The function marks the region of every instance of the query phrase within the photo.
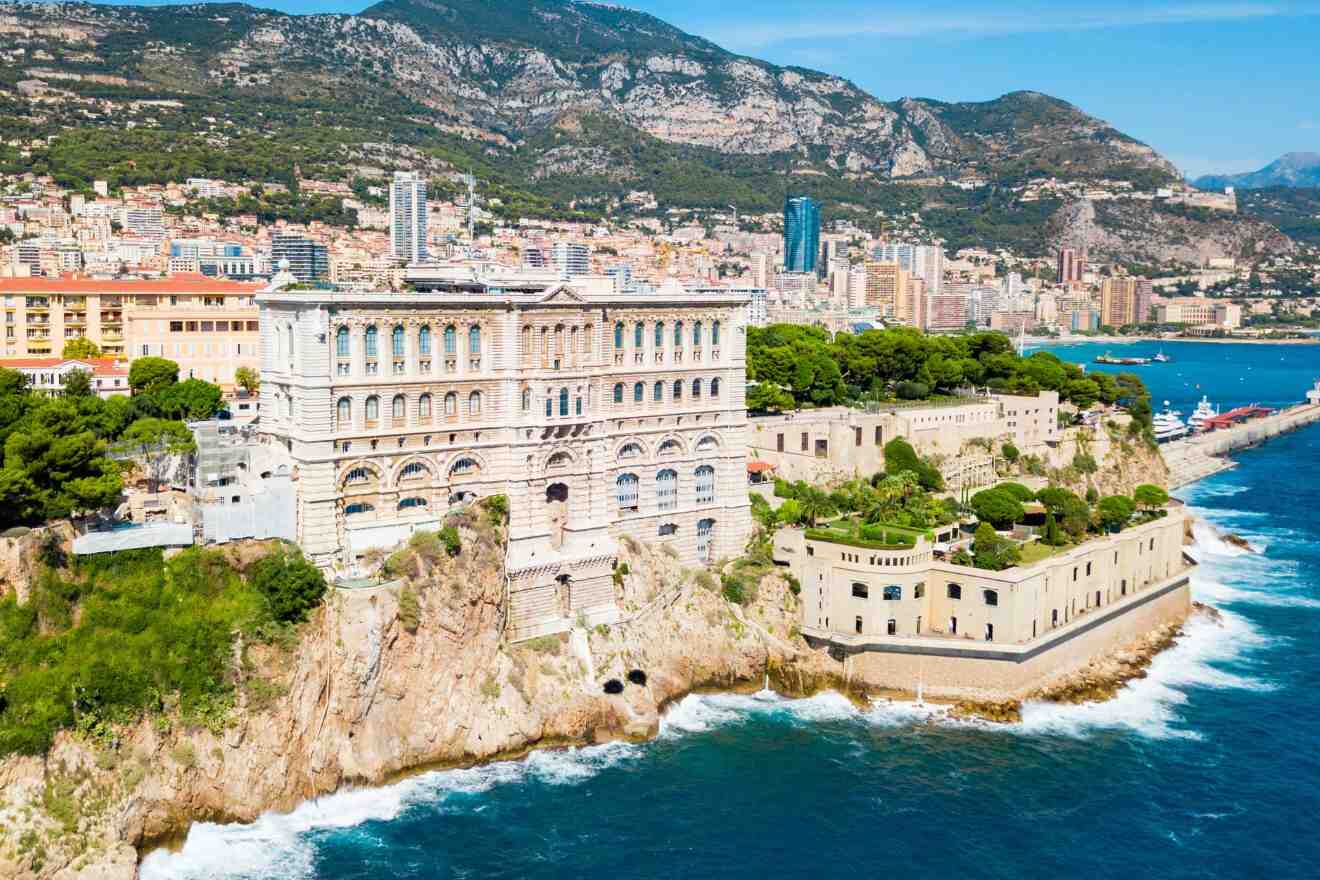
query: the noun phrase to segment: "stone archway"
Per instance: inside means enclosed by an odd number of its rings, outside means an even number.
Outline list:
[[[555,550],[562,547],[565,530],[568,524],[569,510],[569,488],[567,484],[562,482],[548,484],[545,494],[547,509],[547,518],[549,522],[551,545]]]

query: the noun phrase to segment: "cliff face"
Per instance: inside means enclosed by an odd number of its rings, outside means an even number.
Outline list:
[[[62,735],[46,759],[12,758],[0,762],[0,877],[133,877],[136,846],[179,834],[196,819],[247,821],[346,785],[380,783],[410,768],[511,756],[533,746],[650,735],[666,702],[701,686],[759,685],[768,668],[792,664],[823,671],[826,664],[793,635],[798,603],[778,574],[764,578],[755,600],[741,608],[721,599],[710,576],[684,570],[664,550],[625,546],[620,558],[631,569],[617,589],[626,622],[513,647],[502,642],[504,576],[499,534],[476,521],[463,530],[463,552],[455,560],[441,554],[406,552],[391,559],[392,570],[405,572],[401,585],[332,593],[293,650],[249,647],[241,674],[239,705],[207,727],[186,727],[176,718],[147,721],[108,737]],[[605,695],[601,685],[610,678],[626,683],[621,695]],[[631,669],[646,673],[645,685],[627,683]]]

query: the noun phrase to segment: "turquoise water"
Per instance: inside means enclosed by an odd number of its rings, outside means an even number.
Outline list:
[[[931,708],[884,703],[863,714],[835,695],[788,702],[772,696],[690,696],[670,710],[658,741],[533,754],[527,761],[427,774],[387,788],[341,793],[247,826],[196,826],[180,854],[155,854],[144,863],[145,878],[474,878],[661,877],[874,876],[906,871],[966,878],[1313,878],[1320,875],[1320,844],[1310,823],[1320,812],[1320,595],[1320,425],[1241,454],[1239,468],[1204,481],[1183,495],[1208,521],[1248,537],[1263,553],[1247,554],[1200,528],[1194,593],[1224,610],[1221,624],[1198,618],[1175,647],[1156,658],[1148,675],[1105,704],[1077,707],[1027,705],[1021,724],[1007,726],[954,722]],[[1220,404],[1293,402],[1320,372],[1320,350],[1305,348],[1181,344],[1165,348],[1176,364],[1142,369],[1156,394],[1183,405],[1200,385]],[[1077,346],[1059,351],[1076,361],[1095,356]]]

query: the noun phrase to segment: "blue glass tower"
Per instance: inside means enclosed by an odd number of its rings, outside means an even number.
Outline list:
[[[786,199],[783,218],[784,236],[784,271],[790,273],[810,273],[816,270],[819,248],[820,224],[818,203],[810,197],[801,196]]]

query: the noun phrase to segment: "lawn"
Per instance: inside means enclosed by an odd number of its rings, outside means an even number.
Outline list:
[[[1023,566],[1028,566],[1070,549],[1072,545],[1067,545],[1059,547],[1050,546],[1038,540],[1022,545],[1020,549],[1021,559],[1018,565]]]

